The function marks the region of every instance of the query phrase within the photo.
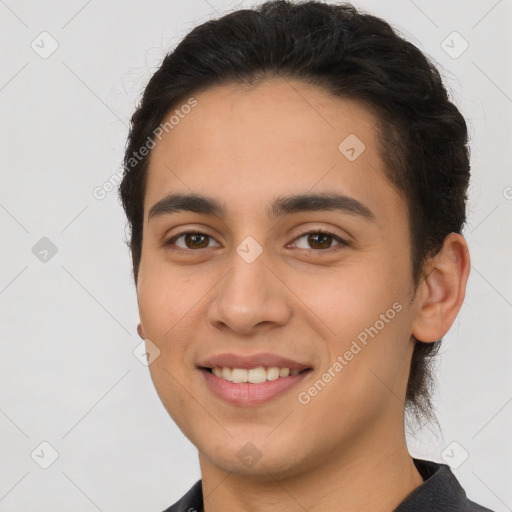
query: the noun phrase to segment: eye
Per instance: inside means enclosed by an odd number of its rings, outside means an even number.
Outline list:
[[[164,242],[164,246],[171,246],[172,250],[184,253],[199,249],[208,249],[209,239],[214,240],[210,235],[197,231],[187,231],[174,236]],[[316,251],[334,249],[331,245],[333,241],[337,241],[337,245],[346,246],[350,244],[338,236],[327,231],[321,230],[314,230],[305,233],[296,238],[294,242],[307,236],[306,243],[311,247],[297,247],[301,249],[308,249],[312,248]],[[176,243],[183,238],[182,245]]]
[[[303,234],[296,238],[295,241],[299,240],[307,236],[306,243],[309,247],[298,247],[304,249],[308,249],[311,247],[316,250],[327,250],[332,249],[331,244],[333,240],[338,242],[338,245],[345,246],[350,245],[344,240],[335,234],[322,230],[314,230]]]
[[[174,245],[177,241],[183,238],[184,246],[177,244],[176,252],[188,252],[191,250],[199,249],[203,249],[208,247],[208,239],[213,239],[212,237],[204,233],[197,231],[187,231],[174,236],[164,242],[164,246],[170,246]]]

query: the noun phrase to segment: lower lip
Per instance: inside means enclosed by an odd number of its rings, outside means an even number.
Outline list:
[[[310,374],[311,370],[293,376],[281,377],[275,380],[255,384],[249,383],[232,383],[213,374],[209,371],[201,368],[200,370],[204,377],[207,384],[212,392],[220,398],[229,403],[240,406],[257,406],[265,403],[275,398],[289,390]]]

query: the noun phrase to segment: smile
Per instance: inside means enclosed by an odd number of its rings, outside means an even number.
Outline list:
[[[200,368],[201,373],[210,392],[216,397],[229,404],[241,407],[249,407],[260,406],[283,395],[296,386],[313,371],[310,367],[301,371],[297,370],[292,371],[288,368],[270,367],[261,367],[250,369],[232,369],[228,367],[215,367],[213,368]]]

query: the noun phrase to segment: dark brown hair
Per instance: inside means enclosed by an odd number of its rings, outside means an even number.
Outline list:
[[[295,2],[281,0],[267,2],[253,9],[239,10],[197,26],[165,58],[150,80],[133,116],[124,159],[124,173],[119,193],[130,225],[129,247],[131,251],[135,283],[137,279],[142,249],[145,184],[150,154],[140,158],[139,150],[154,138],[155,132],[171,110],[195,94],[212,86],[232,83],[251,84],[273,77],[296,79],[322,87],[336,96],[361,101],[378,115],[380,148],[389,181],[400,191],[408,204],[412,254],[411,271],[415,286],[419,283],[424,262],[440,250],[446,236],[452,232],[460,233],[466,221],[466,204],[470,170],[466,122],[450,99],[437,69],[418,48],[403,38],[384,20],[356,9],[350,4],[331,5],[317,1]],[[431,400],[433,358],[439,350],[440,340],[433,343],[416,342],[412,358],[405,405],[418,418],[434,419]]]

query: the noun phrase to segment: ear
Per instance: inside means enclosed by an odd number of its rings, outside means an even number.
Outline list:
[[[144,329],[142,326],[143,325],[139,322],[137,325],[137,332],[140,338],[144,340],[146,339],[146,337]]]
[[[447,333],[454,321],[462,305],[465,295],[466,286],[471,266],[469,252],[466,241],[463,236],[456,233],[450,233],[445,239],[441,250],[427,262],[424,280],[420,284],[417,296],[418,304],[418,311],[414,319],[412,334],[416,339],[425,342],[438,341]]]

